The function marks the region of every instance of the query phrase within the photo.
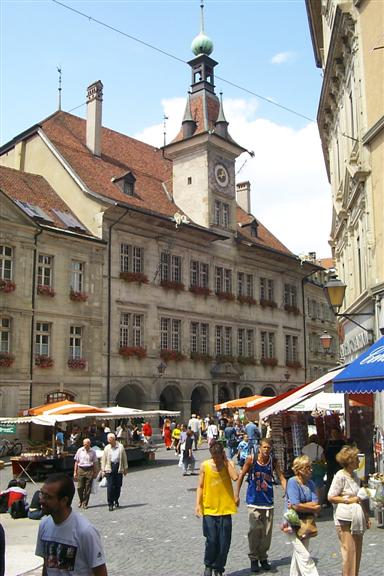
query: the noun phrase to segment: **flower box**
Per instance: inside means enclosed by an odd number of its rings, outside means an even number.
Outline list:
[[[296,369],[298,369],[302,367],[301,363],[298,361],[290,361],[286,362],[286,367]]]
[[[204,354],[196,352],[191,352],[190,354],[190,358],[194,361],[199,362],[208,363],[212,361],[212,357],[208,354]]]
[[[237,298],[238,302],[241,304],[255,305],[257,303],[255,299],[249,296],[243,295],[239,295]]]
[[[225,292],[217,291],[215,294],[219,300],[228,301],[233,301],[235,300],[235,296],[233,293],[229,292]]]
[[[286,304],[284,306],[284,310],[297,316],[298,315],[300,315],[300,310],[295,306],[290,305]]]
[[[0,352],[0,367],[5,368],[11,367],[14,361],[14,357],[12,354],[5,352]]]
[[[210,295],[211,292],[209,288],[195,285],[189,287],[189,291],[197,295],[206,297]]]
[[[216,358],[217,363],[233,363],[237,361],[237,358],[231,355],[217,355]]]
[[[82,370],[86,368],[87,363],[86,359],[82,358],[70,358],[67,363],[68,367],[72,369],[82,369]]]
[[[41,368],[51,368],[54,364],[54,362],[52,358],[48,356],[44,355],[36,355],[35,358],[35,365]]]
[[[70,299],[73,301],[79,302],[83,302],[87,301],[88,297],[88,294],[84,292],[70,290]]]
[[[141,347],[133,347],[123,346],[119,348],[119,354],[122,356],[127,357],[125,358],[135,357],[139,359],[146,358],[147,356],[147,352],[145,348]]]
[[[120,279],[121,279],[127,282],[142,284],[148,284],[149,282],[147,275],[143,273],[139,272],[135,272],[121,271],[120,274]]]
[[[265,308],[266,307],[275,308],[277,307],[277,303],[272,300],[264,299],[260,299],[260,305]]]
[[[182,352],[173,350],[165,349],[164,349],[160,351],[160,356],[162,360],[167,363],[171,361],[179,362],[180,361],[185,360],[185,356]]]
[[[37,288],[37,292],[39,295],[53,297],[55,296],[55,292],[53,288],[51,286],[43,285],[38,285]]]
[[[237,362],[242,365],[256,365],[257,363],[257,362],[256,358],[252,357],[243,356],[239,356],[237,359]]]
[[[278,362],[276,358],[272,358],[266,357],[260,359],[261,364],[264,366],[274,367],[277,366]]]
[[[2,279],[0,281],[0,291],[5,293],[9,293],[13,292],[16,288],[16,284],[10,280]]]
[[[179,282],[172,281],[166,280],[162,280],[160,283],[161,287],[162,287],[168,290],[169,289],[178,292],[184,291],[185,287],[183,283]]]

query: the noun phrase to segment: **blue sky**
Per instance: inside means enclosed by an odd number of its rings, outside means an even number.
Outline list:
[[[62,67],[62,108],[67,111],[79,106],[73,113],[84,117],[86,87],[98,78],[104,83],[103,124],[113,129],[160,145],[162,141],[162,119],[164,112],[169,116],[167,131],[169,140],[180,124],[184,99],[190,84],[190,67],[83,17],[51,1],[17,0],[1,0],[1,144],[57,110],[58,65]],[[224,103],[232,134],[242,144],[256,152],[255,160],[240,159],[238,180],[250,179],[252,186],[252,212],[295,253],[317,251],[320,257],[329,255],[327,241],[330,227],[331,199],[315,123],[278,108],[217,79],[216,92],[223,91]],[[205,30],[215,43],[212,57],[218,61],[217,75],[315,120],[321,83],[321,71],[315,68],[304,0],[259,1],[255,0],[205,0]],[[84,1],[62,0],[66,5],[187,61],[191,58],[190,44],[200,27],[199,0]],[[308,224],[312,216],[316,215],[317,225]]]

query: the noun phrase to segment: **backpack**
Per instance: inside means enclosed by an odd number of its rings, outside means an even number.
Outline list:
[[[0,514],[5,513],[8,511],[8,498],[9,494],[5,492],[5,493],[0,494]]]
[[[13,519],[25,518],[27,517],[27,513],[25,507],[24,499],[23,499],[13,502],[10,508],[10,513]]]

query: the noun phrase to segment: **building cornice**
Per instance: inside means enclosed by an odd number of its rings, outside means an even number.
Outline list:
[[[370,145],[373,140],[384,130],[384,115],[363,135],[362,140],[363,144],[366,146]]]

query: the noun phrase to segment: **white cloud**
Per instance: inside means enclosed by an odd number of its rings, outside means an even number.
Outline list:
[[[296,59],[296,54],[297,53],[288,51],[286,52],[280,52],[276,54],[272,57],[270,61],[272,64],[276,64],[278,65],[286,63],[291,63],[295,61]]]
[[[256,152],[253,159],[246,152],[237,160],[237,181],[250,180],[252,188],[252,213],[291,250],[297,254],[315,251],[319,257],[331,256],[328,241],[331,224],[331,196],[326,174],[316,123],[308,123],[304,128],[297,130],[256,116],[257,104],[256,100],[230,99],[223,102],[231,136],[248,150]],[[175,98],[162,101],[164,112],[169,119],[167,123],[167,141],[170,142],[180,129],[185,103],[185,98]],[[145,129],[135,136],[155,146],[161,146],[163,141],[163,126],[159,124]]]

